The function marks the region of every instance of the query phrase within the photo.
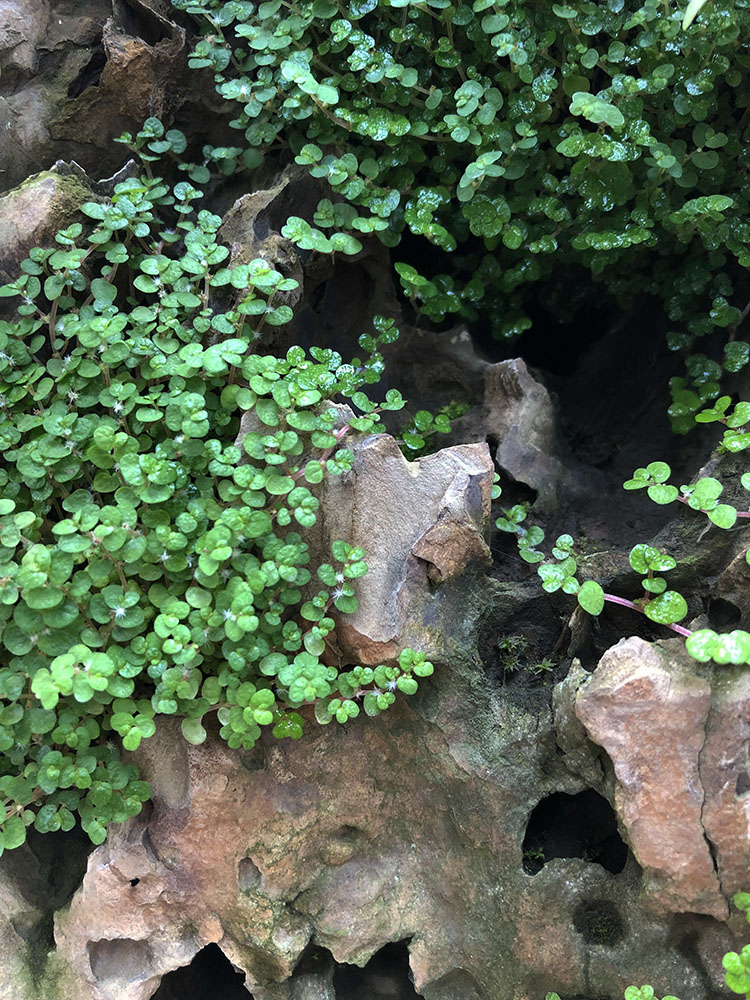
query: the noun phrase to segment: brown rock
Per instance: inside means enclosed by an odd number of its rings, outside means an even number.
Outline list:
[[[213,941],[246,977],[247,988],[261,1000],[331,1000],[329,973],[292,972],[311,941],[341,962],[363,965],[385,944],[410,938],[410,963],[417,993],[427,1000],[534,1000],[556,987],[568,994],[615,995],[645,974],[659,988],[706,1000],[700,981],[670,945],[671,921],[644,914],[639,905],[640,873],[632,859],[621,876],[581,859],[554,859],[533,879],[522,871],[520,852],[526,818],[537,796],[542,766],[547,736],[507,717],[501,730],[491,728],[494,709],[478,701],[444,700],[433,723],[424,722],[405,701],[378,720],[360,718],[347,727],[311,727],[302,741],[265,741],[251,753],[232,752],[212,734],[202,747],[183,746],[189,772],[188,803],[172,809],[166,804],[175,762],[160,768],[161,754],[173,760],[178,727],[164,720],[142,765],[154,788],[153,812],[116,831],[93,853],[82,888],[56,921],[57,956],[86,987],[53,997],[60,1000],[149,1000],[165,973],[188,965],[198,951]],[[522,767],[488,769],[472,762],[465,748],[485,743],[493,731],[498,759],[509,760],[523,747]]]
[[[429,638],[409,625],[421,617],[421,610],[430,596],[430,581],[440,584],[456,577],[472,563],[489,563],[489,551],[484,537],[488,531],[493,467],[486,444],[455,446],[414,462],[407,461],[393,438],[384,435],[368,437],[353,446],[355,461],[353,471],[341,479],[329,481],[322,497],[324,535],[329,542],[339,538],[364,548],[369,569],[365,584],[358,590],[359,610],[345,619],[336,631],[341,647],[356,662],[373,664],[392,657],[416,635],[415,644],[429,654]]]
[[[55,4],[52,12],[48,0],[0,0],[0,171],[0,190],[12,188],[34,171],[47,169],[57,160],[74,160],[99,176],[115,172],[125,159],[123,149],[112,141],[124,131],[136,132],[151,114],[169,120],[173,112],[189,98],[184,31],[163,14],[169,10],[155,0],[90,0],[85,4]]]
[[[575,710],[592,740],[605,748],[612,761],[616,778],[615,805],[636,858],[643,869],[645,902],[655,912],[696,912],[726,920],[728,909],[714,867],[702,820],[704,797],[699,770],[711,700],[709,684],[643,640],[631,637],[606,652],[589,682],[578,693]]]
[[[705,743],[699,758],[700,778],[705,794],[702,820],[707,839],[713,846],[722,890],[728,898],[738,891],[748,891],[750,864],[750,744],[750,675],[744,667],[720,666],[715,672],[712,682],[712,702]]]

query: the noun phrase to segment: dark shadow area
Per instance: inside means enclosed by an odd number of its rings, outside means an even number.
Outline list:
[[[582,356],[586,354],[597,341],[601,340],[617,321],[622,311],[606,299],[601,290],[593,285],[590,275],[584,268],[570,275],[567,281],[557,275],[553,281],[542,282],[534,288],[533,298],[529,297],[526,307],[532,326],[509,344],[512,348],[508,356],[523,357],[528,365],[539,368],[550,374],[564,377],[573,375]]]
[[[742,616],[741,610],[734,604],[727,600],[720,598],[710,599],[708,606],[708,617],[710,627],[714,629],[730,629],[738,626]]]
[[[68,87],[67,96],[72,99],[79,97],[88,88],[98,86],[107,60],[100,37],[93,47],[92,54],[89,60]]]
[[[547,862],[555,858],[578,858],[598,864],[613,874],[621,873],[627,860],[628,849],[618,833],[614,811],[608,801],[592,788],[576,794],[554,793],[541,800],[530,815],[523,843],[523,870],[532,875],[537,874]]]
[[[145,6],[134,0],[121,0],[114,6],[118,22],[123,31],[132,37],[140,38],[149,45],[153,46],[164,39],[169,37],[169,29],[163,20]]]
[[[165,975],[158,989],[152,996],[152,1000],[251,1000],[252,996],[244,987],[245,973],[237,972],[217,944],[210,944],[201,950],[189,965]]]
[[[29,964],[31,968],[41,972],[48,953],[54,946],[54,927],[53,920],[55,911],[67,905],[80,885],[86,871],[88,857],[95,847],[80,826],[76,825],[72,830],[41,834],[32,827],[28,830],[26,843],[21,847],[4,855],[0,861],[0,879],[16,887],[34,909],[25,914],[17,915],[13,921],[15,931],[26,943],[32,956],[38,957]]]
[[[621,916],[615,904],[605,899],[596,899],[583,901],[573,913],[573,921],[575,929],[588,944],[612,947],[620,943],[625,938],[625,927]]]
[[[409,964],[408,941],[388,944],[378,951],[363,968],[347,964],[338,964],[333,978],[336,1000],[408,1000],[419,997],[414,988],[410,974]]]

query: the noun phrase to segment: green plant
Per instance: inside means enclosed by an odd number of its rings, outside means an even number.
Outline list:
[[[400,438],[407,454],[414,458],[428,454],[432,449],[433,442],[436,434],[449,434],[451,430],[451,421],[465,414],[470,408],[468,404],[452,402],[442,407],[435,416],[428,410],[418,410],[412,421],[401,431]]]
[[[304,533],[316,522],[318,484],[351,468],[350,435],[380,430],[382,413],[404,406],[394,389],[376,406],[363,389],[383,371],[380,349],[398,336],[392,321],[375,318],[374,331],[359,338],[363,356],[346,365],[332,349],[292,347],[283,358],[255,353],[262,326],[288,323],[292,312],[278,297],[295,285],[260,259],[232,266],[217,236],[221,218],[195,207],[202,192],[185,180],[172,186],[149,171],[117,184],[111,198],[82,205],[88,224],[75,223],[56,235],[56,247],[32,250],[16,280],[0,288],[0,297],[19,299],[17,320],[0,322],[0,446],[4,455],[0,486],[0,851],[21,845],[31,824],[41,832],[72,828],[75,812],[94,843],[103,841],[107,824],[137,814],[150,792],[133,765],[120,761],[120,746],[132,751],[155,732],[159,715],[181,716],[183,736],[195,745],[206,739],[205,717],[215,713],[222,737],[233,747],[251,747],[266,727],[277,737],[300,737],[303,705],[312,705],[319,723],[380,713],[433,671],[423,654],[405,649],[396,663],[338,670],[325,653],[335,625],[331,613],[355,611],[354,582],[367,571],[363,550],[334,541],[331,561],[312,570]]]
[[[267,154],[292,158],[329,187],[311,221],[290,220],[286,233],[294,241],[310,241],[309,224],[358,238],[371,233],[393,248],[407,231],[433,244],[433,271],[423,275],[408,260],[395,263],[404,291],[417,309],[436,323],[456,313],[470,320],[485,316],[497,337],[514,337],[531,325],[527,307],[541,282],[552,310],[569,316],[584,296],[627,301],[646,291],[662,297],[671,320],[670,346],[691,349],[695,340],[716,330],[732,332],[744,317],[750,219],[746,174],[746,96],[740,85],[750,59],[744,49],[749,14],[744,3],[710,4],[692,0],[684,11],[655,0],[536,4],[515,0],[423,0],[266,0],[258,5],[240,0],[172,0],[173,6],[192,15],[201,29],[190,63],[213,73],[217,91],[233,109],[239,145],[219,152],[207,146],[199,172],[216,162],[254,169]],[[571,297],[569,275],[574,271],[590,276]],[[748,354],[734,349],[729,363],[746,364]]]
[[[628,555],[632,570],[642,575],[643,598],[632,600],[605,592],[598,582],[591,580],[580,583],[577,577],[579,559],[575,552],[575,540],[568,533],[558,536],[548,559],[537,547],[546,538],[543,529],[536,525],[524,525],[528,515],[528,504],[519,504],[507,509],[501,507],[502,515],[495,521],[499,530],[515,535],[521,559],[535,565],[544,590],[552,594],[559,590],[576,596],[579,606],[594,617],[600,615],[606,603],[617,604],[638,612],[685,637],[687,650],[696,659],[703,662],[750,664],[750,634],[740,629],[722,635],[710,629],[690,630],[678,624],[687,615],[688,605],[682,594],[674,590],[668,590],[666,581],[662,575],[678,565],[672,556],[644,543],[635,544]],[[675,487],[667,482],[672,473],[667,463],[657,461],[637,470],[622,486],[628,491],[645,489],[652,502],[666,506],[676,500],[705,515],[710,523],[725,530],[732,528],[739,519],[750,517],[750,511],[738,510],[734,504],[720,501],[724,486],[714,477],[702,477],[695,483]],[[750,472],[741,476],[741,485],[750,492]],[[501,497],[500,487],[494,484],[493,499]],[[746,559],[750,564],[750,548],[746,553]]]

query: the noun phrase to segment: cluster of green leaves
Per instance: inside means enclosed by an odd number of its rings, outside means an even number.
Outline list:
[[[86,226],[76,223],[56,235],[56,247],[32,250],[17,279],[0,288],[0,297],[18,299],[16,321],[0,321],[0,656],[0,851],[22,844],[29,824],[42,832],[71,828],[76,812],[94,843],[103,841],[107,824],[137,814],[150,792],[133,765],[120,762],[120,745],[131,751],[155,732],[159,715],[181,716],[183,736],[195,745],[206,739],[205,717],[215,712],[222,735],[232,747],[251,747],[266,726],[278,737],[300,737],[303,705],[312,704],[320,722],[385,711],[399,691],[410,695],[433,667],[421,654],[404,650],[397,665],[340,669],[331,665],[332,613],[355,611],[354,582],[367,571],[363,550],[335,541],[332,562],[312,569],[304,532],[316,522],[317,485],[352,468],[347,435],[381,430],[381,414],[405,405],[394,389],[376,406],[363,390],[383,371],[381,348],[398,336],[392,321],[375,318],[374,331],[359,338],[363,353],[349,365],[330,349],[292,347],[283,358],[256,353],[262,327],[288,323],[292,311],[277,298],[295,286],[261,259],[231,266],[228,249],[218,241],[219,217],[195,206],[202,193],[188,181],[169,184],[150,172],[117,184],[110,199],[83,204]]]
[[[746,945],[740,953],[729,952],[724,955],[722,961],[725,971],[725,981],[727,986],[732,992],[750,1000],[750,945]],[[639,987],[631,986],[627,987],[624,993],[625,1000],[658,1000],[653,987],[649,985]],[[739,892],[735,894],[733,898],[734,905],[745,914],[748,923],[750,923],[750,893]],[[557,993],[552,992],[546,994],[545,1000],[561,1000]],[[661,1000],[678,1000],[676,996],[666,995]]]
[[[737,509],[736,505],[720,500],[724,488],[721,482],[712,477],[702,477],[695,484],[682,485],[679,489],[667,482],[671,475],[671,468],[667,463],[656,461],[643,468],[636,469],[632,477],[623,484],[624,489],[632,490],[646,489],[650,499],[660,505],[668,505],[676,500],[694,510],[704,513],[712,524],[727,530],[733,527],[739,519],[750,517],[750,512]],[[750,492],[750,473],[744,473],[739,481],[746,491]],[[750,563],[750,549],[746,555]]]
[[[686,361],[687,376],[672,378],[669,383],[672,400],[668,412],[674,432],[683,434],[691,430],[696,424],[718,422],[726,427],[721,446],[722,450],[733,452],[745,450],[750,444],[746,426],[750,420],[750,405],[746,402],[740,402],[729,411],[731,397],[720,395],[722,380],[742,370],[750,357],[750,344],[740,339],[730,339],[724,344],[722,361],[713,360],[702,353],[691,354]],[[725,303],[719,311],[714,310],[714,317],[719,327],[733,327],[741,321],[741,314]]]
[[[527,304],[537,294],[533,285],[583,267],[608,294],[622,301],[649,290],[663,298],[674,327],[669,339],[672,347],[691,347],[696,337],[739,323],[738,272],[750,262],[750,194],[745,183],[747,90],[740,86],[750,59],[744,48],[750,16],[744,3],[712,4],[686,12],[654,0],[529,4],[519,0],[262,0],[172,0],[173,6],[194,16],[201,31],[189,62],[213,73],[217,91],[235,111],[230,123],[244,138],[224,159],[253,167],[269,151],[285,150],[331,188],[312,221],[335,226],[348,235],[374,233],[388,246],[396,247],[406,232],[423,237],[447,257],[427,276],[408,263],[398,267],[406,293],[430,319],[487,316],[497,337],[512,337],[530,326]],[[568,283],[559,305],[577,303]],[[302,231],[297,219],[289,232]]]
[[[667,626],[685,636],[688,652],[700,662],[750,664],[750,634],[740,629],[724,634],[705,628],[692,632],[678,625],[688,613],[687,601],[679,591],[667,589],[667,580],[661,575],[677,566],[673,557],[648,544],[639,543],[630,550],[629,559],[632,569],[642,576],[643,597],[635,601],[606,593],[598,582],[591,580],[580,583],[577,577],[578,565],[573,537],[568,534],[558,535],[548,559],[538,548],[545,538],[544,530],[537,525],[526,525],[528,504],[518,504],[508,509],[503,508],[495,524],[501,531],[515,535],[519,554],[524,561],[535,565],[545,591],[551,593],[561,590],[577,597],[578,604],[589,614],[599,616],[607,602],[622,605],[644,614],[654,622]],[[623,483],[623,488],[629,491],[645,489],[652,502],[665,506],[675,501],[706,515],[709,523],[726,530],[731,529],[739,519],[750,518],[750,512],[720,499],[724,488],[721,482],[712,477],[702,477],[695,483],[676,487],[668,482],[672,470],[666,462],[656,461],[635,470],[632,477]],[[741,476],[742,487],[750,492],[750,472]],[[500,486],[493,487],[493,500],[501,496]],[[745,557],[750,564],[750,548]]]
[[[442,407],[434,416],[430,411],[420,410],[416,412],[413,419],[400,433],[400,439],[408,457],[413,458],[421,457],[433,450],[434,439],[437,434],[450,434],[452,427],[452,420],[456,419],[465,414],[469,409],[469,404],[452,402]]]

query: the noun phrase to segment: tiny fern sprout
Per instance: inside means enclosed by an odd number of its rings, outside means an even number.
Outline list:
[[[78,222],[57,235],[55,248],[31,250],[18,278],[0,288],[0,296],[17,301],[17,319],[0,321],[0,444],[4,457],[0,479],[0,852],[20,846],[30,825],[42,832],[72,829],[76,815],[95,844],[104,841],[107,825],[136,815],[151,793],[134,765],[119,758],[154,735],[162,715],[180,717],[183,737],[194,745],[207,740],[207,719],[214,716],[229,747],[250,748],[267,729],[277,738],[300,738],[307,705],[321,723],[380,714],[434,670],[422,653],[404,649],[397,663],[339,669],[331,652],[335,617],[357,610],[356,583],[367,571],[366,552],[342,539],[332,542],[331,562],[313,568],[305,532],[317,522],[319,483],[352,469],[351,435],[382,431],[382,414],[405,406],[395,389],[376,405],[365,391],[383,371],[382,349],[399,335],[392,321],[377,316],[351,365],[332,349],[291,347],[283,357],[259,354],[256,345],[260,328],[288,323],[292,313],[276,296],[296,286],[261,258],[234,265],[217,237],[221,218],[200,207],[204,171],[190,168],[188,180],[171,185],[155,174],[161,155],[181,156],[185,138],[150,118],[136,137],[122,139],[144,161],[145,173],[117,183],[110,199],[85,202],[86,230]],[[329,238],[336,251],[354,252],[356,240]],[[206,154],[223,162],[241,153]]]

